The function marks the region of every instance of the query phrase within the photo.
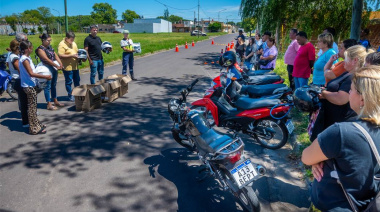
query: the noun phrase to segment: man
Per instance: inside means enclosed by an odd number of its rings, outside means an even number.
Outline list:
[[[28,40],[27,35],[25,33],[21,32],[17,32],[15,36],[15,39],[19,42],[25,41]]]
[[[262,55],[264,51],[267,47],[266,41],[271,37],[271,32],[267,31],[267,33],[266,31],[262,37],[261,42],[262,40],[262,45],[257,47],[259,48],[258,49],[256,53],[257,61],[261,60],[260,59],[261,54]],[[257,64],[255,67],[256,70],[258,70],[260,66],[260,65]]]
[[[369,29],[366,29],[362,30],[360,35],[360,39],[359,43],[367,49],[371,47],[371,45],[368,39],[369,33],[370,33]]]
[[[336,33],[335,29],[331,27],[326,27],[328,28],[324,29],[323,33],[328,33],[332,34],[334,39],[335,39]],[[338,46],[334,40],[333,46],[333,50],[336,52],[339,52]],[[322,50],[320,49],[317,55],[318,55],[318,57],[322,55]]]
[[[90,80],[91,84],[95,84],[95,79],[97,71],[98,73],[98,78],[99,80],[103,79],[104,69],[104,63],[102,55],[101,45],[102,43],[101,39],[97,36],[98,28],[96,25],[92,25],[91,27],[90,25],[90,32],[89,36],[86,37],[84,41],[84,48],[87,52],[89,62],[91,71]]]
[[[301,31],[297,33],[296,39],[300,47],[295,58],[294,63],[293,72],[292,76],[294,77],[295,86],[295,90],[296,89],[303,86],[308,84],[308,79],[310,76],[312,67],[314,66],[315,56],[315,49],[313,45],[308,41],[306,32]]]
[[[137,80],[134,76],[133,67],[134,63],[133,65],[134,60],[133,53],[135,51],[133,47],[133,43],[132,39],[129,38],[129,33],[128,29],[123,31],[124,37],[120,42],[121,47],[123,50],[124,51],[122,55],[122,68],[123,66],[122,73],[123,75],[127,75],[127,69],[129,65],[129,70],[132,80]]]
[[[244,42],[245,40],[245,36],[243,34],[243,30],[239,30],[239,34],[236,39],[237,41],[240,36],[243,40]]]
[[[289,37],[291,41],[285,53],[284,60],[285,64],[287,64],[287,67],[289,82],[291,89],[293,90],[295,89],[294,80],[292,75],[293,71],[293,67],[295,58],[300,47],[296,39],[296,38],[298,31],[297,29],[291,29],[289,33]]]

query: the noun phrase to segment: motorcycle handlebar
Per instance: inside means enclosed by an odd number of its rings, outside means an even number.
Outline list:
[[[197,79],[193,81],[190,86],[188,86],[187,90],[189,91],[193,90],[192,89],[199,80],[200,79]]]

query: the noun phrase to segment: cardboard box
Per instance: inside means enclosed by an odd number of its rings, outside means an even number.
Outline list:
[[[112,102],[118,98],[119,98],[119,90],[121,85],[118,79],[111,79],[107,77],[107,78],[101,80],[96,83],[96,85],[101,85],[104,87],[105,91],[105,92],[101,94],[103,103],[104,102]]]
[[[128,83],[132,80],[129,75],[116,74],[112,75],[106,78],[109,79],[118,79],[121,86],[120,85],[119,94],[120,97],[126,95],[124,94],[128,93]]]
[[[105,92],[105,90],[102,85],[92,85],[88,84],[90,85],[82,85],[74,88],[72,92],[72,95],[76,97],[75,98],[76,111],[84,111],[88,112],[101,107],[101,93]]]

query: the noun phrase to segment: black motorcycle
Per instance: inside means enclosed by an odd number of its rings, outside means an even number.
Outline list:
[[[235,136],[224,135],[212,129],[208,122],[205,118],[202,111],[196,110],[190,110],[186,105],[186,98],[198,80],[196,80],[185,89],[181,91],[182,98],[176,99],[171,99],[168,105],[168,111],[173,122],[172,133],[174,140],[184,147],[197,153],[200,159],[205,166],[210,175],[217,179],[221,187],[225,190],[229,190],[234,196],[238,198],[244,209],[254,212],[260,211],[260,205],[257,197],[252,187],[252,182],[261,176],[265,174],[266,171],[264,167],[253,163],[244,157],[244,144],[240,137]]]

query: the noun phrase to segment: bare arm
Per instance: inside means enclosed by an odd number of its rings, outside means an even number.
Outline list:
[[[343,105],[348,103],[349,101],[349,94],[346,92],[345,91],[331,92],[324,90],[321,94],[323,98],[327,99],[330,102],[336,105]]]
[[[28,60],[24,60],[26,61],[23,61],[23,65],[27,71],[30,76],[32,77],[39,78],[43,78],[49,80],[51,80],[52,76],[51,78],[51,75],[42,75],[34,73],[31,67],[30,68],[30,64]]]
[[[93,65],[93,62],[90,57],[88,51],[88,47],[83,48],[85,49],[87,53],[87,57],[90,65]]]
[[[60,65],[60,67],[56,68],[59,70],[63,68],[63,67],[62,63],[60,59],[56,54],[55,52],[54,54],[56,59]]]
[[[324,71],[330,70],[334,68],[333,63],[334,61],[338,59],[338,55],[336,53],[335,55],[331,56],[329,60],[324,67]]]
[[[19,60],[17,59],[15,59],[12,63],[13,66],[18,72],[20,75],[19,64]]]
[[[305,149],[303,150],[302,157],[301,159],[304,164],[309,165],[314,165],[319,163],[328,159],[324,154],[321,149],[320,147],[317,139],[315,139],[311,145]]]

